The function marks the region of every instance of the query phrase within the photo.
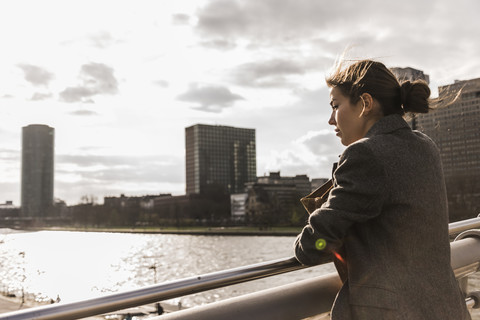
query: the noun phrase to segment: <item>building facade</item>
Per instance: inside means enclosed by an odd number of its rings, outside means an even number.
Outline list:
[[[226,192],[231,194],[236,193],[241,193],[245,191],[245,183],[256,181],[256,154],[255,129],[238,128],[226,126],[215,126],[198,124],[185,129],[186,145],[186,194],[199,194],[208,192],[209,188],[217,189],[220,188]]]
[[[300,199],[311,192],[311,183],[308,175],[297,175],[293,177],[281,177],[279,172],[271,172],[268,176],[258,177],[256,182],[247,184],[247,195],[245,207],[245,220],[249,223],[267,227],[275,225],[280,226],[290,226],[305,223],[306,212],[301,204]]]
[[[22,128],[22,158],[21,181],[21,217],[40,218],[49,216],[52,212],[54,201],[54,129],[46,125],[40,125],[34,124]]]
[[[439,99],[445,101],[454,101],[452,104],[432,110],[427,114],[421,114],[416,117],[417,129],[425,133],[435,141],[440,150],[447,187],[450,217],[455,220],[477,216],[480,212],[480,82],[480,78],[466,81],[457,81],[453,84],[439,87]]]
[[[480,93],[480,78],[464,81],[456,81],[452,84],[439,87],[438,92],[439,107],[431,110],[427,114],[407,115],[406,117],[412,129],[418,130],[428,135],[437,145],[440,151],[447,190],[450,220],[454,221],[473,217],[480,213]],[[401,82],[407,80],[413,81],[420,79],[429,82],[429,77],[419,70],[411,68],[391,68],[393,72]]]
[[[397,67],[393,67],[395,68],[390,68],[390,69],[395,76],[396,76],[400,83],[404,82],[405,81],[423,80],[429,84],[429,75],[425,74],[422,70],[415,69],[410,67],[403,68]]]

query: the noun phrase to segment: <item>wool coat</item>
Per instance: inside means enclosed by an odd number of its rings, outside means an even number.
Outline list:
[[[390,115],[382,118],[373,125],[364,138],[348,146],[340,157],[338,164],[333,173],[333,187],[326,202],[309,216],[309,222],[295,241],[295,255],[298,261],[305,265],[314,265],[323,262],[333,254],[346,261],[346,279],[336,298],[331,315],[332,320],[354,319],[438,320],[459,320],[470,319],[464,298],[451,268],[446,191],[439,151],[433,141],[424,134],[412,130],[400,115]]]

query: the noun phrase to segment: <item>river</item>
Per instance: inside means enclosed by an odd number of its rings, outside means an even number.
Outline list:
[[[281,258],[293,257],[293,236],[206,236],[150,234],[54,231],[22,232],[9,229],[0,229],[0,292],[21,296],[23,292],[27,298],[43,301],[60,298],[62,302],[67,302],[91,298],[110,293],[128,290],[163,282]],[[328,273],[335,271],[332,263],[312,268],[187,296],[167,301],[173,304],[181,303],[185,307],[200,305]],[[479,272],[470,281],[478,290],[480,286]]]
[[[53,231],[21,232],[0,228],[0,290],[4,293],[12,293],[18,296],[24,292],[31,299],[46,301],[60,297],[62,302],[90,298],[108,293],[123,291],[163,282],[281,258],[293,257],[293,237],[239,236],[206,236],[118,233]],[[318,267],[219,289],[175,299],[168,302],[188,307],[211,302],[335,271],[332,263]]]

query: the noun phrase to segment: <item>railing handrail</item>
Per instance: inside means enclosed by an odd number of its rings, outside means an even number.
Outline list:
[[[202,275],[163,283],[142,288],[75,302],[57,304],[27,309],[8,313],[0,314],[0,320],[40,319],[63,319],[63,320],[84,318],[147,304],[213,289],[289,272],[301,269],[306,267],[299,264],[294,257],[285,259],[280,259]],[[470,229],[480,227],[480,217],[470,219],[449,224],[449,233],[453,234]]]
[[[480,215],[479,213],[478,217],[473,218],[459,221],[455,222],[449,224],[449,234],[451,235],[459,233],[466,230],[476,228],[480,228]]]

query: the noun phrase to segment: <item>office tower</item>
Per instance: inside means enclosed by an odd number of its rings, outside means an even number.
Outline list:
[[[417,128],[435,141],[440,150],[448,193],[450,217],[456,220],[476,216],[480,211],[480,82],[480,78],[466,81],[457,81],[453,84],[439,87],[439,98],[445,101],[451,101],[460,92],[460,96],[449,106],[435,109],[426,114],[417,115]]]
[[[42,218],[49,215],[53,206],[54,178],[54,129],[46,125],[38,125],[34,124],[22,128],[22,165],[21,198],[21,213],[22,217]]]
[[[231,194],[236,193],[240,193],[245,191],[245,183],[256,181],[256,162],[255,129],[236,128],[227,126],[215,126],[198,124],[185,129],[186,139],[186,194],[193,194],[204,193],[210,188],[221,188]]]

